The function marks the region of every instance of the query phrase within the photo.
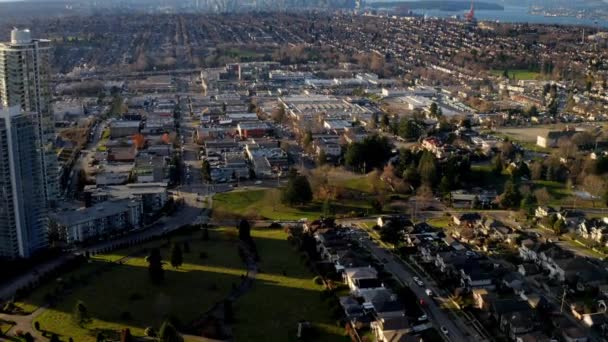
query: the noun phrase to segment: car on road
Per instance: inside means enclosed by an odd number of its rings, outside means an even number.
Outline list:
[[[441,332],[445,335],[449,335],[449,331],[448,330],[445,326],[441,326],[440,328]]]
[[[412,278],[413,280],[417,285],[422,287],[423,285],[424,287],[424,283],[417,277],[414,277]]]
[[[423,322],[428,320],[428,316],[425,314],[421,316],[418,319],[419,322]]]
[[[431,290],[429,289],[425,289],[425,294],[426,292],[427,296],[431,297],[433,294]]]
[[[262,181],[259,180],[254,182],[255,185],[259,185],[262,184]]]

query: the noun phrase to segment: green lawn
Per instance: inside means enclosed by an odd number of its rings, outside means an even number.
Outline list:
[[[5,335],[8,331],[9,330],[13,327],[13,324],[3,321],[0,320],[0,336]]]
[[[63,297],[57,306],[43,312],[38,319],[43,329],[60,334],[65,342],[69,336],[80,342],[95,341],[96,332],[106,331],[111,335],[123,328],[129,327],[134,335],[143,335],[143,330],[149,326],[157,328],[167,315],[175,316],[181,322],[185,324],[196,318],[224,296],[230,290],[233,283],[238,284],[240,275],[245,273],[235,245],[234,234],[228,234],[226,230],[212,231],[210,241],[202,241],[199,233],[189,236],[172,238],[175,241],[190,240],[191,253],[184,254],[184,264],[178,270],[165,264],[165,283],[159,286],[152,285],[149,280],[144,254],[140,254],[124,262],[107,267],[111,261],[116,260],[126,253],[118,252],[93,258],[90,263],[72,274],[66,275],[64,279],[74,276],[78,279],[70,294]],[[81,328],[71,320],[74,305],[79,300],[84,301],[92,318],[91,322]],[[48,285],[35,292],[26,302],[38,306],[41,300],[52,285]],[[164,259],[168,259],[169,249],[164,247],[161,252]],[[210,256],[206,259],[200,259],[199,254],[204,251]],[[85,279],[78,278],[88,272],[89,276]],[[98,271],[105,268],[103,274]]]
[[[339,186],[340,185],[347,189],[352,190],[359,191],[365,193],[371,193],[374,191],[374,187],[372,183],[371,176],[367,175],[363,176],[359,175],[358,177],[353,177],[340,182]]]
[[[349,341],[343,334],[343,328],[335,325],[335,320],[331,318],[329,307],[321,301],[319,293],[323,289],[312,281],[314,275],[305,267],[298,254],[286,240],[287,234],[281,230],[253,230],[252,232],[261,258],[260,267],[261,271],[251,291],[239,299],[235,304],[236,324],[234,328],[234,341],[275,341],[279,342],[296,341],[296,334],[297,322],[301,320],[310,321],[319,330],[319,336],[315,337],[313,341]]]
[[[244,217],[254,219],[287,220],[298,220],[304,218],[311,220],[318,219],[322,214],[322,203],[314,201],[307,205],[291,207],[281,203],[281,194],[279,189],[266,189],[264,190],[252,190],[234,191],[225,193],[217,194],[213,197],[213,216],[215,219]],[[370,209],[369,205],[367,201],[353,200],[332,201],[331,205],[335,214],[346,214],[354,211],[358,212],[361,211],[365,212]]]
[[[453,222],[453,220],[451,216],[440,216],[442,217],[431,218],[426,221],[429,225],[440,228],[446,228],[450,226]]]
[[[516,69],[514,70],[510,70],[508,71],[510,79],[523,80],[534,80],[539,78],[540,74],[541,73],[526,70],[522,69]],[[497,76],[502,76],[504,72],[504,70],[496,69],[490,71],[491,74]]]

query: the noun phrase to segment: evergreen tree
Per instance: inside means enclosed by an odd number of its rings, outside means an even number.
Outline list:
[[[287,186],[283,189],[281,198],[283,203],[290,205],[301,204],[305,204],[311,201],[313,196],[312,191],[310,184],[308,180],[305,176],[299,175],[289,179]]]
[[[175,327],[171,322],[167,320],[161,325],[158,335],[159,339],[159,342],[183,342],[183,338],[180,335]]]
[[[150,255],[145,260],[149,263],[148,268],[149,276],[152,282],[156,284],[160,284],[164,278],[164,273],[162,259],[159,249],[155,248],[151,250]]]
[[[183,256],[182,251],[178,243],[173,243],[170,252],[170,262],[173,267],[178,268],[183,264]]]
[[[444,196],[446,196],[451,190],[452,186],[452,182],[448,176],[446,175],[444,175],[441,179],[439,186],[439,192]]]
[[[88,309],[87,308],[83,301],[78,300],[75,305],[73,311],[73,318],[75,322],[78,326],[81,326],[89,321]]]
[[[249,241],[252,239],[251,236],[251,228],[250,224],[247,220],[243,219],[239,222],[239,223],[237,227],[238,231],[239,239],[243,241]]]
[[[515,208],[519,206],[521,202],[522,198],[521,194],[519,190],[516,186],[516,184],[511,181],[507,181],[505,184],[503,193],[500,197],[500,203],[502,207],[507,208]]]
[[[499,154],[495,156],[492,161],[492,173],[497,176],[501,175],[503,170],[503,162],[502,158],[500,154]]]
[[[438,172],[436,158],[431,152],[425,151],[423,154],[418,166],[418,174],[420,175],[422,182],[430,186],[432,186],[436,184],[438,177]]]

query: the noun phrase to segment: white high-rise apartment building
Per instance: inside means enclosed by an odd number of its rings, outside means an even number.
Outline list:
[[[18,257],[27,258],[39,251],[45,249],[48,244],[48,211],[44,195],[45,189],[38,131],[38,126],[36,122],[37,113],[26,113],[17,106],[10,108],[4,108],[0,107],[0,257],[13,259]]]
[[[10,42],[0,43],[0,104],[6,108],[18,106],[24,111],[36,113],[35,120],[39,137],[44,179],[44,197],[49,205],[53,205],[58,196],[58,166],[57,157],[53,147],[53,142],[55,137],[51,101],[50,79],[51,75],[50,68],[50,44],[49,40],[32,39],[29,30],[12,29]]]

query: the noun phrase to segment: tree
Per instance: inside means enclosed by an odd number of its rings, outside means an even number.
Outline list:
[[[544,187],[534,191],[534,195],[538,204],[543,206],[547,205],[550,201],[551,200],[551,196],[548,191],[546,187]]]
[[[171,322],[167,320],[167,321],[163,322],[159,330],[158,336],[159,338],[159,342],[183,342],[183,338],[180,335],[175,327]]]
[[[311,187],[309,182],[306,176],[298,175],[290,178],[285,188],[283,189],[281,198],[282,202],[292,206],[296,204],[305,204],[311,201],[313,196]]]
[[[273,120],[277,123],[280,123],[284,121],[285,117],[285,109],[281,104],[280,106],[276,108],[273,110],[271,115]]]
[[[311,131],[309,130],[308,129],[305,133],[303,140],[303,145],[307,148],[309,148],[311,145],[313,141],[313,136]]]
[[[522,197],[520,191],[512,181],[508,181],[505,183],[503,195],[502,193],[499,200],[500,205],[504,208],[515,208],[519,206],[521,202]]]
[[[420,176],[416,167],[414,163],[411,163],[406,169],[403,174],[403,177],[405,181],[409,182],[412,186],[416,187],[420,182]]]
[[[418,168],[418,174],[420,175],[422,182],[428,185],[432,186],[437,183],[438,175],[437,160],[434,154],[428,151],[424,151],[419,163]]]
[[[327,161],[327,156],[324,149],[321,149],[318,155],[318,163],[320,166],[324,165]]]
[[[431,116],[436,117],[438,114],[438,106],[436,102],[432,102],[429,109],[430,113]]]
[[[73,318],[75,322],[78,326],[81,326],[86,323],[90,320],[87,308],[83,301],[78,300],[75,305],[73,311]]]
[[[207,182],[210,182],[211,180],[211,167],[209,161],[206,159],[202,161],[202,166],[201,170],[203,179]]]
[[[346,165],[353,167],[357,171],[362,170],[366,173],[375,168],[381,168],[387,162],[391,155],[392,146],[386,137],[382,137],[375,134],[365,138],[360,142],[353,143],[348,146],[344,157]]]
[[[400,137],[407,140],[412,141],[417,140],[421,135],[421,130],[418,124],[413,120],[405,118],[400,119],[398,131]]]
[[[41,330],[40,325],[40,324],[37,320],[34,324],[35,329],[38,331],[39,331]]]
[[[52,334],[51,338],[50,338],[49,342],[61,342],[57,334]]]
[[[401,239],[401,230],[400,226],[396,223],[392,221],[380,228],[380,239],[384,242],[389,243],[394,245],[398,244]]]
[[[528,117],[537,117],[539,115],[538,108],[534,105],[530,107],[526,114],[527,114]]]
[[[246,219],[242,219],[239,223],[237,227],[238,231],[239,239],[243,241],[250,241],[251,239],[251,228],[250,224]]]
[[[492,163],[492,173],[497,176],[501,175],[503,170],[503,161],[501,155],[497,155],[493,158]]]
[[[181,248],[180,248],[178,242],[177,244],[176,242],[172,244],[172,247],[170,251],[170,261],[171,265],[175,268],[179,268],[183,263],[183,256]]]
[[[328,217],[332,215],[332,207],[329,198],[325,198],[322,209],[323,215],[324,217]]]
[[[156,284],[160,284],[164,278],[164,273],[162,259],[159,248],[155,248],[151,250],[150,255],[145,260],[149,263],[148,268],[149,276],[152,282]]]
[[[530,175],[532,180],[542,180],[543,178],[544,167],[542,163],[537,161],[534,162],[530,164]]]
[[[441,179],[439,186],[439,192],[444,196],[445,196],[451,191],[452,183],[452,182],[445,174]]]
[[[535,196],[531,193],[529,193],[525,195],[521,201],[520,208],[530,214],[532,213],[536,204],[536,200]]]
[[[595,200],[602,197],[605,192],[606,188],[606,182],[603,177],[596,175],[591,174],[591,175],[586,176],[583,182],[584,189],[592,196],[592,201],[594,207],[595,205]]]
[[[553,229],[555,233],[555,234],[560,235],[564,234],[566,231],[566,225],[564,221],[560,219],[557,219],[553,225]]]

